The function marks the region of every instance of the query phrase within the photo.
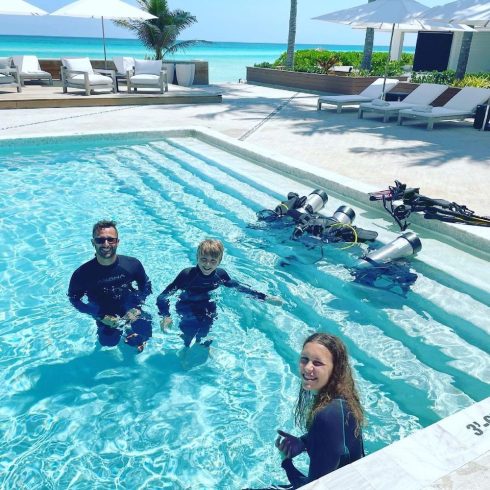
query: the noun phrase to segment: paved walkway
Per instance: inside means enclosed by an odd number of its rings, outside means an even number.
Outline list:
[[[74,133],[80,131],[148,129],[182,126],[202,126],[218,131],[234,138],[239,138],[284,155],[372,184],[373,190],[384,188],[396,179],[421,188],[422,193],[431,197],[439,197],[465,204],[479,214],[490,214],[490,133],[474,130],[470,123],[442,123],[429,132],[421,125],[397,126],[395,122],[384,123],[379,119],[370,118],[359,120],[355,109],[346,109],[340,115],[331,110],[315,111],[316,95],[243,84],[215,85],[215,91],[223,93],[223,103],[197,106],[161,106],[6,110],[0,112],[0,137],[40,135],[47,132]]]

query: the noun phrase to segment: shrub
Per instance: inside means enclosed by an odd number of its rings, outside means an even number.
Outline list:
[[[335,58],[335,65],[352,66],[358,71],[362,61],[363,53],[359,51],[349,52],[340,51],[338,52],[314,49],[315,50],[299,50],[295,52],[295,62],[294,71],[314,73],[325,73],[325,67],[329,67]],[[375,52],[372,57],[372,67],[370,71],[362,71],[362,75],[369,75],[382,76],[384,73],[387,53],[383,53]],[[403,53],[400,61],[391,61],[388,66],[388,76],[404,74],[403,66],[409,64],[413,64],[413,54]],[[266,66],[262,66],[263,62],[254,66],[273,68],[285,66],[286,60],[286,51],[273,63]]]
[[[482,88],[490,88],[490,73],[484,73],[466,74],[462,80],[456,80],[455,75],[455,71],[451,70],[447,70],[443,72],[431,71],[433,72],[415,73],[413,75],[411,81],[415,83],[433,83],[444,84],[456,87],[463,87],[470,86]]]

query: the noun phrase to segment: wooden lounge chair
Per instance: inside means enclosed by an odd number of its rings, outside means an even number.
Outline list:
[[[62,58],[61,74],[63,89],[63,93],[67,93],[67,88],[71,87],[84,90],[88,97],[94,90],[107,89],[114,93],[116,92],[116,86],[115,71],[111,70],[93,69],[91,64],[89,58]]]
[[[398,124],[402,125],[403,119],[415,119],[427,124],[427,130],[432,130],[435,122],[455,120],[462,120],[474,116],[477,105],[485,103],[490,97],[490,89],[471,87],[464,87],[442,107],[431,107],[431,106],[400,110],[398,114]]]
[[[141,60],[135,59],[134,75],[128,72],[126,83],[127,83],[128,92],[131,92],[132,87],[136,92],[138,88],[157,88],[162,94],[168,90],[167,73],[162,64],[162,60]]]
[[[387,122],[393,116],[397,116],[399,111],[403,109],[415,109],[419,106],[426,106],[433,101],[447,89],[447,85],[424,83],[422,83],[411,92],[407,96],[403,101],[388,102],[377,99],[368,103],[362,103],[359,107],[358,117],[362,119],[365,112],[371,112],[383,115],[383,122]]]
[[[336,106],[339,114],[342,110],[343,106],[357,106],[361,103],[365,102],[369,102],[382,96],[383,88],[383,78],[379,78],[373,82],[359,94],[355,95],[322,96],[318,98],[317,105],[317,110],[321,110],[322,104],[328,104]],[[385,92],[387,92],[393,88],[399,83],[399,79],[386,79]]]
[[[0,60],[0,89],[5,86],[15,86],[19,94],[22,90],[18,70],[16,66],[12,66],[12,57],[2,57]]]
[[[48,72],[42,70],[40,66],[39,61],[37,57],[33,55],[24,55],[22,56],[13,56],[14,65],[18,67],[21,85],[24,85],[25,80],[47,80],[49,85],[53,85],[52,75]]]

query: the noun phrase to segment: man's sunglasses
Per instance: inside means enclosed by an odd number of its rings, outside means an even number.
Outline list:
[[[118,239],[119,238],[113,237],[94,237],[93,239],[95,243],[100,245],[105,243],[106,241],[110,244],[112,244],[117,243]]]

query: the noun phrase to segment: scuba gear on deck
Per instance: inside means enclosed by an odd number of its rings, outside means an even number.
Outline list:
[[[383,201],[383,206],[394,219],[402,231],[406,230],[409,224],[406,220],[412,212],[422,212],[425,219],[437,219],[446,222],[459,223],[480,226],[490,226],[490,217],[480,216],[475,215],[473,211],[462,205],[442,199],[435,199],[424,196],[419,193],[419,188],[410,188],[398,181],[395,181],[395,186],[390,186],[389,189],[377,192],[369,193],[369,199],[372,201]]]

